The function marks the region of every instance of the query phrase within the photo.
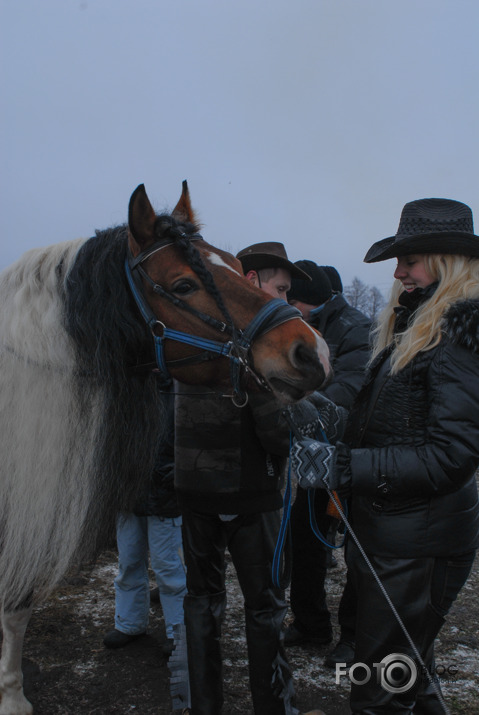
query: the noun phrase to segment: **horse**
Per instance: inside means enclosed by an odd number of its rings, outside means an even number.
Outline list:
[[[2,603],[3,644],[0,665],[0,715],[30,715],[34,710],[24,695],[21,659],[24,636],[33,607],[44,599],[74,565],[93,559],[112,536],[118,511],[130,510],[152,470],[155,449],[161,439],[165,396],[173,379],[216,390],[243,405],[250,390],[268,389],[285,403],[296,401],[322,384],[330,372],[327,346],[288,303],[274,300],[245,280],[239,260],[203,240],[191,203],[187,182],[183,182],[181,197],[171,213],[156,214],[142,184],[131,194],[126,224],[96,232],[96,236],[30,250],[0,275],[0,439],[2,443],[0,487],[0,587]]]

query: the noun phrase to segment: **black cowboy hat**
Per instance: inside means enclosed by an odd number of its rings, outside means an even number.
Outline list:
[[[245,275],[250,270],[258,271],[263,268],[282,268],[290,272],[291,276],[301,279],[311,281],[311,277],[305,272],[288,260],[286,251],[284,245],[279,242],[264,242],[254,244],[240,251],[236,257],[241,261]]]
[[[433,198],[410,201],[403,208],[398,229],[396,235],[376,242],[370,247],[363,262],[371,263],[409,254],[452,254],[479,257],[479,237],[474,235],[472,210],[465,204],[454,200]]]

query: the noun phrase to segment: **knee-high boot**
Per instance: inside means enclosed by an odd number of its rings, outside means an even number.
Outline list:
[[[192,711],[192,715],[220,715],[223,703],[221,648],[220,644],[221,628],[225,609],[226,593],[223,591],[213,595],[196,597],[188,594],[184,600],[184,612],[187,637],[188,660]]]
[[[272,595],[272,602],[276,604],[274,608],[257,611],[245,608],[246,631],[249,661],[250,686],[253,700],[254,712],[263,715],[297,715],[298,711],[293,704],[295,695],[291,671],[280,638],[281,625],[285,616],[286,607],[283,603],[275,600]]]

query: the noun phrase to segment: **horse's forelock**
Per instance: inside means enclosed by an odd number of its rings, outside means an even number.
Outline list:
[[[158,215],[155,224],[155,238],[158,240],[169,239],[174,240],[178,240],[182,237],[186,236],[187,237],[197,233],[200,228],[199,224],[195,224],[185,221],[180,221],[170,214],[163,213]]]

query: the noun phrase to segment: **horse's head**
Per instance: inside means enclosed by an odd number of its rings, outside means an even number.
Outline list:
[[[244,278],[240,262],[230,254],[206,243],[199,234],[186,183],[180,199],[172,214],[157,215],[151,206],[143,185],[137,188],[130,199],[129,214],[129,281],[141,310],[153,333],[157,349],[157,361],[161,369],[182,382],[225,387],[241,373],[242,384],[253,390],[259,383],[265,384],[286,402],[295,401],[324,384],[330,375],[329,354],[325,341],[292,308],[282,301],[275,301]]]

